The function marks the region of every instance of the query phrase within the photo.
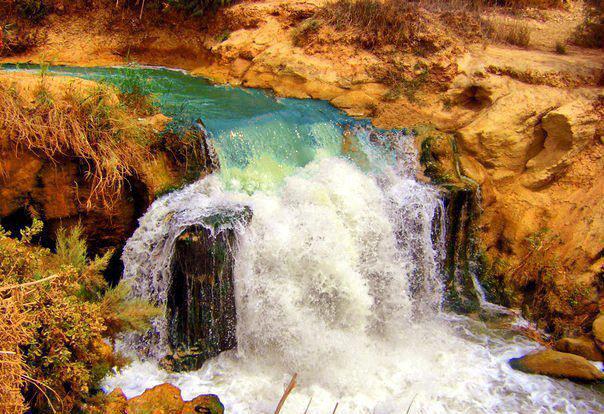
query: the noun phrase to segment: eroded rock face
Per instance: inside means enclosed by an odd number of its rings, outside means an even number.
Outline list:
[[[148,189],[137,177],[131,177],[129,186],[122,188],[109,207],[98,200],[87,207],[85,201],[91,189],[77,160],[61,157],[52,161],[26,150],[17,152],[8,149],[4,150],[0,149],[1,167],[6,173],[0,176],[0,220],[2,224],[17,228],[28,223],[11,223],[11,215],[21,209],[27,209],[29,213],[37,215],[45,222],[47,234],[54,235],[58,227],[74,225],[81,222],[92,254],[96,254],[112,247],[118,246],[126,240],[135,228],[137,219],[151,201]]]
[[[448,93],[458,107],[468,109],[459,115],[457,124],[452,125],[459,147],[461,167],[465,174],[480,184],[483,211],[477,223],[478,233],[487,254],[495,260],[502,259],[508,266],[502,274],[502,281],[512,294],[512,305],[523,309],[527,317],[537,321],[540,327],[560,336],[577,336],[588,330],[598,310],[598,298],[602,295],[599,277],[604,263],[601,258],[602,242],[598,235],[603,227],[604,207],[604,147],[601,142],[603,111],[599,96],[593,89],[564,90],[544,85],[531,85],[504,77],[486,74],[478,67],[473,67],[455,81]],[[536,270],[530,278],[522,276],[527,264],[541,260],[553,268],[551,281],[540,279]],[[534,256],[529,240],[540,236],[547,247]]]
[[[510,360],[510,364],[512,368],[528,373],[545,375],[558,378],[566,378],[579,381],[599,381],[604,380],[604,374],[586,359],[580,356],[551,350],[545,350],[529,354],[521,358],[515,358]]]

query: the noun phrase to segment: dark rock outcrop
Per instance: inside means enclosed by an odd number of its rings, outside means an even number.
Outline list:
[[[240,211],[229,211],[206,217],[203,225],[191,226],[179,236],[176,242],[172,263],[172,279],[168,290],[167,309],[170,344],[175,351],[169,358],[169,368],[176,370],[200,368],[205,360],[225,350],[236,348],[236,315],[233,274],[234,266],[233,253],[236,241],[236,229],[238,224],[244,224],[251,218],[251,210],[244,208]]]

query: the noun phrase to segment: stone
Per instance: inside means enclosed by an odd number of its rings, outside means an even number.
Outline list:
[[[181,414],[185,404],[182,399],[180,390],[176,387],[170,384],[165,383],[145,391],[142,395],[135,397],[128,401],[128,406],[127,410],[128,414]]]
[[[200,368],[204,361],[222,352],[236,347],[236,315],[233,274],[234,270],[234,259],[231,248],[236,242],[236,228],[247,223],[251,217],[251,210],[245,207],[228,210],[205,217],[204,224],[188,227],[176,240],[171,268],[171,278],[167,298],[167,314],[170,336],[170,344],[173,352],[167,361],[173,370],[187,370]]]
[[[604,361],[604,355],[598,347],[593,339],[587,336],[581,336],[583,337],[571,338],[563,338],[555,343],[555,349],[562,352],[570,353],[581,356],[592,361]]]
[[[557,378],[565,378],[578,381],[599,381],[604,380],[604,373],[597,368],[586,359],[580,356],[548,349],[528,354],[520,358],[514,358],[509,361],[510,366],[514,369],[528,373],[545,375]]]
[[[200,395],[194,399],[185,403],[182,414],[224,414],[224,406],[216,395]]]
[[[600,313],[600,314],[594,321],[592,327],[595,342],[600,349],[604,352],[604,313]]]

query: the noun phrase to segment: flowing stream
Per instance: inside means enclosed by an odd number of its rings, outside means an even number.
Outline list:
[[[251,221],[234,223],[238,242],[233,246],[238,347],[207,361],[198,372],[167,373],[156,362],[165,350],[166,327],[157,321],[155,342],[131,338],[122,345],[125,349],[148,348],[152,351],[103,381],[106,392],[120,386],[129,398],[155,385],[168,381],[180,387],[186,400],[205,392],[219,395],[228,413],[253,414],[272,413],[293,373],[298,373],[298,385],[287,401],[281,413],[298,414],[332,412],[337,402],[337,413],[604,413],[603,394],[569,381],[526,374],[512,370],[506,361],[540,347],[507,328],[499,328],[441,310],[444,287],[439,270],[443,257],[443,205],[437,188],[416,180],[416,154],[412,137],[402,132],[382,132],[348,118],[324,102],[275,98],[261,91],[215,86],[180,72],[161,69],[140,69],[160,100],[161,110],[183,124],[202,117],[212,135],[222,168],[220,172],[157,199],[142,218],[124,253],[125,279],[132,283],[134,294],[164,305],[175,238],[186,228],[216,214],[252,209]],[[51,68],[54,73],[113,81],[125,75],[118,69]]]

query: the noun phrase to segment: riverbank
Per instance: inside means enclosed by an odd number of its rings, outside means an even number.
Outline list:
[[[357,42],[354,29],[337,29],[323,22],[320,14],[325,1],[241,1],[201,20],[191,18],[184,21],[150,11],[141,22],[130,10],[108,8],[50,14],[40,26],[46,40],[39,47],[4,60],[46,62],[76,65],[117,65],[132,62],[183,68],[220,83],[270,89],[280,96],[323,99],[354,116],[370,116],[379,127],[403,127],[431,124],[433,133],[455,137],[461,171],[481,185],[483,213],[477,224],[483,250],[493,263],[505,264],[494,277],[506,287],[513,305],[522,307],[527,315],[558,335],[576,335],[590,330],[591,322],[602,305],[598,274],[602,271],[601,244],[603,181],[600,172],[604,166],[602,144],[602,50],[577,47],[567,42],[582,21],[584,3],[573,2],[562,8],[516,10],[483,9],[479,17],[504,34],[509,27],[521,27],[529,33],[527,44],[511,45],[501,37],[455,36],[457,24],[449,24],[445,18],[465,18],[465,27],[477,18],[463,10],[427,11],[421,16],[429,24],[416,27],[435,49],[427,54],[386,44],[368,48]],[[532,257],[531,239],[547,237],[544,262],[556,264],[553,283],[527,274],[545,269],[542,262],[527,267],[525,257]],[[449,152],[440,158],[444,170],[454,170]],[[405,81],[392,83],[392,75]]]

